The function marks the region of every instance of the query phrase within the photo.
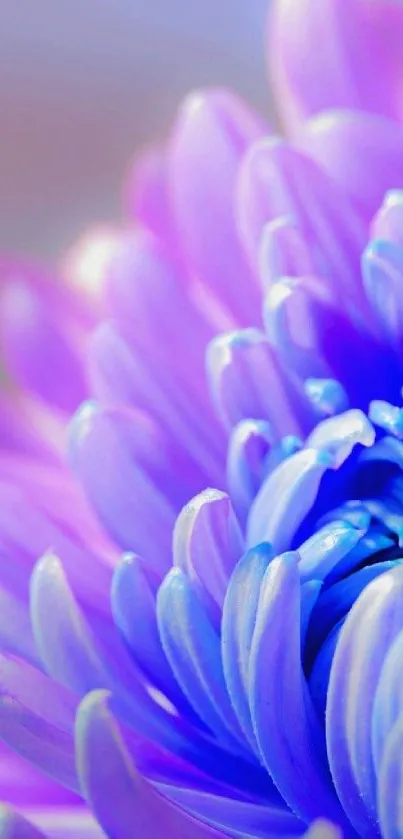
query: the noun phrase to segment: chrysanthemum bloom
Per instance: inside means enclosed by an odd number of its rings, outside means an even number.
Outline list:
[[[403,657],[403,435],[402,388],[403,128],[400,124],[403,14],[401,5],[359,0],[280,0],[274,2],[271,56],[273,78],[294,142],[278,141],[236,98],[221,92],[190,97],[165,149],[146,156],[132,174],[126,194],[137,224],[115,236],[94,306],[70,290],[88,263],[88,243],[66,289],[17,264],[3,266],[2,354],[17,391],[2,410],[0,474],[1,613],[0,728],[8,786],[3,797],[19,810],[3,809],[0,822],[5,837],[51,836],[176,839],[308,837],[403,837],[403,697],[400,674]],[[62,456],[67,435],[70,474]],[[84,399],[67,432],[67,419]]]

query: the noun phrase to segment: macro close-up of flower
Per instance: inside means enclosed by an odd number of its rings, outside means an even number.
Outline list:
[[[281,128],[270,126],[233,93],[220,88],[189,92],[164,143],[140,154],[124,180],[122,221],[89,228],[52,270],[17,256],[0,255],[0,498],[0,839],[115,839],[298,839],[403,839],[403,143],[403,5],[397,0],[270,0],[266,46],[269,82]]]

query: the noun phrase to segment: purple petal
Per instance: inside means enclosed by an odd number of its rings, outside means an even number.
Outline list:
[[[174,227],[168,187],[167,156],[164,149],[151,149],[135,159],[134,165],[127,179],[125,186],[125,202],[136,223],[140,224],[154,234],[166,246],[170,253],[179,256],[180,248],[177,235]]]
[[[250,657],[249,674],[249,698],[254,728],[262,756],[269,772],[284,799],[296,814],[307,821],[325,814],[341,824],[344,820],[333,789],[326,759],[324,737],[312,706],[303,674],[300,655],[300,582],[296,554],[285,554],[270,562],[261,588]]]
[[[49,282],[39,282],[22,268],[10,265],[9,274],[2,288],[1,309],[1,337],[2,355],[9,373],[20,386],[60,411],[72,412],[87,395],[87,387],[80,352],[83,348],[85,331],[79,321],[70,321],[68,310],[62,292],[60,300]]]
[[[250,507],[261,485],[265,472],[265,460],[270,451],[273,440],[273,433],[270,425],[267,421],[243,420],[234,428],[229,441],[227,461],[227,481],[230,497],[241,524],[245,526]]]
[[[244,548],[243,538],[229,498],[226,494],[217,490],[205,490],[186,505],[181,512],[176,522],[173,537],[173,551],[174,563],[189,575],[190,579],[199,582],[221,609],[230,577],[236,564],[242,555]]]
[[[182,494],[182,504],[187,494],[191,494],[191,484],[186,487],[186,471],[183,475],[183,483],[178,484],[173,477],[178,473],[174,453],[162,439],[154,423],[147,416],[116,410],[103,410],[89,402],[83,406],[74,419],[71,427],[70,458],[74,469],[105,528],[124,550],[137,551],[151,561],[157,571],[170,566],[171,558],[171,534],[175,518],[175,507],[164,493],[177,490]],[[164,448],[167,458],[173,458],[170,467],[164,457]]]
[[[0,738],[19,755],[33,763],[59,783],[73,790],[77,790],[77,785],[72,734],[76,704],[75,696],[39,671],[24,662],[9,656],[1,655],[0,660]]]
[[[170,185],[176,221],[181,237],[190,272],[210,290],[235,317],[239,324],[255,322],[259,307],[258,285],[248,267],[237,234],[232,201],[239,162],[249,145],[263,133],[263,127],[235,97],[220,91],[207,93],[195,93],[185,101],[176,126],[170,148]]]
[[[369,244],[363,255],[362,267],[365,289],[372,308],[390,343],[402,353],[402,345],[403,298],[402,291],[403,269],[403,247],[391,242],[377,240]]]
[[[260,235],[259,232],[261,225],[258,218],[256,222],[257,226],[256,239],[253,249],[258,245],[259,267],[259,275],[263,284],[264,288],[268,288],[275,282],[285,277],[297,277],[317,275],[320,271],[320,262],[310,246],[303,232],[292,215],[285,215],[275,218],[264,226]]]
[[[369,584],[351,610],[343,627],[333,660],[328,693],[326,717],[327,747],[332,774],[339,797],[346,812],[358,832],[370,835],[376,830],[377,820],[376,781],[372,752],[372,730],[371,725],[376,689],[387,652],[393,640],[403,627],[401,604],[403,585],[403,569],[396,569],[381,576]]]
[[[365,220],[369,222],[382,203],[385,193],[390,189],[403,187],[403,127],[392,121],[371,114],[352,111],[330,111],[313,118],[303,129],[299,143],[342,187],[359,209]]]
[[[359,278],[359,258],[366,241],[366,230],[341,188],[311,159],[284,141],[263,140],[256,143],[246,156],[239,175],[239,218],[240,230],[248,252],[259,256],[263,232],[268,222],[286,216],[291,217],[306,240],[310,251],[315,253],[315,265],[318,260],[336,298],[342,299],[345,306],[363,304],[363,296]]]
[[[183,406],[178,404],[172,396],[168,386],[162,384],[150,371],[143,354],[135,351],[121,336],[114,325],[104,321],[93,334],[88,345],[88,356],[89,376],[94,394],[101,404],[110,408],[120,405],[144,411],[152,416],[177,447],[185,448],[191,455],[204,483],[219,483],[223,477],[222,453],[218,451],[223,437],[220,425],[216,420],[209,422],[207,407],[204,413],[205,432],[201,434],[199,428],[194,426]]]
[[[403,30],[403,16],[400,4],[379,2],[363,3],[358,0],[330,0],[324,4],[321,0],[302,0],[297,5],[290,0],[275,0],[270,23],[269,58],[272,84],[283,114],[288,124],[295,127],[309,116],[330,108],[353,108],[392,117],[401,115],[400,89],[401,67],[401,45]]]
[[[105,835],[100,827],[95,821],[90,812],[82,807],[75,806],[68,808],[39,808],[25,813],[31,824],[35,825],[39,830],[43,831],[48,839],[105,839]]]
[[[5,805],[0,805],[0,839],[44,839],[45,834],[28,821],[20,814],[12,810]]]
[[[211,390],[217,409],[226,425],[232,427],[244,419],[270,420],[277,435],[281,433],[295,433],[298,427],[292,411],[292,406],[286,392],[275,355],[264,334],[256,329],[250,328],[241,331],[226,333],[214,339],[208,347],[207,358],[207,367]]]
[[[217,838],[223,834],[198,821],[160,795],[149,783],[138,774],[126,748],[118,728],[108,708],[105,692],[94,692],[84,699],[78,712],[76,730],[78,772],[84,794],[96,817],[107,834],[117,839],[127,839],[133,835],[154,837],[160,839],[167,836],[197,839]]]

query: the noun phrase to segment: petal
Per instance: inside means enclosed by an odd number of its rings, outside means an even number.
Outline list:
[[[86,332],[80,321],[69,320],[68,302],[64,298],[63,291],[58,295],[57,287],[52,289],[52,283],[35,276],[33,270],[24,270],[23,266],[11,265],[3,280],[1,302],[1,340],[2,356],[9,372],[19,385],[55,408],[67,412],[74,410],[86,395],[87,387],[81,357]],[[0,266],[0,273],[4,273],[4,266]],[[53,361],[49,365],[49,353]]]
[[[244,548],[243,538],[229,498],[225,493],[210,489],[203,492],[194,498],[183,508],[176,522],[173,537],[173,556],[175,564],[189,575],[190,579],[201,584],[204,589],[217,605],[221,608],[224,601],[229,579],[236,564],[242,555]]]
[[[389,736],[403,711],[403,694],[400,675],[403,645],[403,632],[400,632],[391,644],[383,665],[375,696],[372,718],[372,752],[377,775],[379,776]]]
[[[249,269],[238,238],[234,216],[232,200],[239,162],[250,143],[263,133],[263,128],[242,103],[230,94],[219,91],[207,93],[194,93],[185,101],[173,134],[169,152],[170,187],[176,222],[182,241],[189,271],[211,291],[234,316],[240,324],[255,322],[259,304],[258,285]]]
[[[248,697],[250,653],[256,619],[257,607],[262,581],[268,565],[274,557],[270,545],[263,544],[245,554],[236,567],[229,583],[224,605],[222,620],[222,654],[225,677],[232,703],[244,732],[252,748],[256,750],[256,740],[252,725]]]
[[[277,553],[290,548],[294,536],[303,520],[311,508],[317,496],[321,480],[326,471],[332,467],[332,457],[324,451],[319,451],[309,448],[293,455],[280,464],[265,480],[252,506],[248,521],[247,542],[249,546],[258,545],[262,542],[269,542]]]
[[[168,186],[167,155],[164,149],[155,148],[149,150],[137,157],[125,183],[125,203],[135,222],[146,228],[156,236],[172,254],[179,256],[180,247],[173,222]]]
[[[403,834],[402,796],[403,792],[402,761],[403,735],[403,714],[401,714],[389,734],[385,744],[384,753],[378,777],[378,808],[380,825],[384,839],[399,839]]]
[[[327,764],[323,732],[315,715],[302,671],[300,647],[300,585],[297,559],[294,554],[285,554],[270,562],[261,588],[249,664],[249,699],[255,733],[264,762],[274,782],[287,803],[295,813],[308,822],[315,817],[326,815],[343,825],[344,820],[334,792]]]
[[[403,297],[401,293],[403,272],[403,247],[391,242],[380,240],[375,240],[368,246],[363,255],[362,264],[363,279],[368,299],[389,343],[401,353],[402,344]]]
[[[403,126],[397,125],[394,121],[370,114],[353,111],[330,111],[313,118],[303,129],[299,143],[342,187],[359,209],[365,220],[369,222],[382,203],[385,193],[390,189],[403,187]]]
[[[234,428],[229,440],[227,460],[227,482],[232,503],[242,525],[244,526],[252,503],[260,487],[264,476],[265,462],[273,441],[273,433],[269,423],[261,420],[243,420]]]
[[[287,394],[276,357],[264,334],[256,329],[250,328],[245,330],[223,334],[212,341],[208,348],[206,362],[211,391],[218,411],[227,427],[232,427],[244,419],[269,420],[277,433],[294,433],[299,429],[293,415],[292,404]]]
[[[4,805],[0,805],[0,835],[1,839],[38,839],[44,839],[45,834],[28,821],[21,815],[15,811]]]
[[[302,582],[312,579],[324,581],[328,574],[359,542],[365,531],[358,529],[345,521],[334,521],[319,530],[297,549],[300,556],[299,567]]]
[[[169,794],[176,802],[196,815],[236,837],[241,835],[256,839],[278,839],[282,836],[295,839],[302,829],[302,823],[288,810],[279,806],[268,806],[227,798],[215,796],[198,791],[169,787]]]
[[[342,190],[313,160],[283,140],[266,140],[255,143],[245,157],[239,172],[238,197],[238,210],[240,230],[246,249],[256,260],[260,253],[263,232],[268,222],[286,216],[292,218],[308,244],[309,250],[315,254],[314,262],[321,266],[321,275],[325,275],[336,299],[342,299],[345,307],[363,304],[363,295],[358,273],[360,254],[366,242],[366,229]]]
[[[87,347],[89,375],[93,394],[99,402],[106,407],[113,408],[120,405],[144,411],[154,418],[165,434],[171,438],[177,447],[183,447],[190,453],[205,483],[219,483],[223,476],[221,444],[223,437],[220,425],[216,419],[208,420],[207,395],[203,409],[204,433],[194,424],[185,406],[178,403],[170,391],[170,387],[167,381],[172,382],[172,366],[169,380],[162,381],[147,367],[147,353],[136,352],[119,333],[114,324],[104,321],[93,333]],[[200,348],[200,357],[204,357],[204,349]]]
[[[252,759],[244,745],[242,733],[230,702],[225,681],[221,657],[220,638],[211,623],[194,587],[183,572],[178,568],[174,568],[167,576],[159,589],[157,604],[158,625],[164,650],[179,684],[200,717],[213,732],[221,745],[238,755]]]
[[[178,707],[182,710],[186,702],[178,687],[162,648],[156,616],[156,600],[160,579],[144,561],[133,555],[125,555],[117,565],[114,575],[111,594],[113,615],[115,622],[136,662],[148,679]]]
[[[350,612],[342,630],[333,660],[328,693],[326,717],[326,730],[328,754],[333,778],[339,797],[348,816],[359,833],[376,834],[377,817],[376,780],[372,752],[372,730],[371,725],[376,689],[385,657],[392,642],[403,626],[401,604],[403,585],[403,573],[401,567],[379,577],[368,585]]]
[[[269,46],[271,79],[276,95],[288,124],[294,127],[303,121],[306,117],[329,108],[354,108],[393,117],[401,113],[399,80],[401,76],[401,42],[403,27],[403,17],[400,4],[393,2],[379,2],[363,3],[358,0],[302,0],[297,5],[291,0],[275,0],[272,11]]]
[[[75,696],[39,671],[24,662],[9,656],[1,655],[0,660],[0,738],[11,748],[24,758],[30,761],[59,783],[71,790],[77,790],[77,782],[74,759],[74,749],[72,735],[76,700]]]
[[[156,570],[169,566],[171,534],[175,518],[175,508],[164,494],[164,490],[178,489],[186,494],[185,488],[173,480],[176,473],[172,460],[173,471],[169,477],[160,470],[164,466],[162,441],[157,442],[159,431],[153,422],[147,417],[117,409],[103,410],[93,403],[86,403],[74,418],[71,428],[70,457],[71,463],[105,528],[124,550],[137,551],[151,561]],[[169,458],[172,454],[166,440],[165,451]]]
[[[198,821],[160,795],[147,781],[140,776],[130,758],[118,728],[108,708],[106,696],[103,692],[94,692],[84,699],[77,715],[76,732],[78,772],[84,794],[96,817],[107,834],[119,839],[149,836],[161,839],[167,835],[184,839],[188,836],[194,839],[216,839],[223,834]]]
[[[389,241],[401,246],[403,246],[403,190],[389,190],[387,193],[381,206],[373,221],[371,231],[371,238]]]

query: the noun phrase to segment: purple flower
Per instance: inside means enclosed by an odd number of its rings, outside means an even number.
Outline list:
[[[403,411],[401,407],[403,331],[403,139],[401,91],[403,8],[396,3],[329,0],[274,0],[270,50],[273,80],[291,132],[291,141],[279,140],[232,95],[218,91],[193,95],[186,101],[165,148],[148,153],[134,169],[125,192],[133,223],[87,242],[64,263],[70,277],[63,284],[18,261],[0,265],[2,281],[1,334],[3,361],[14,388],[3,387],[0,431],[0,769],[6,804],[0,812],[0,837],[28,837],[199,839],[403,837],[402,798],[403,695],[400,676],[403,657]],[[92,297],[74,289],[84,274],[89,283],[102,278]]]

